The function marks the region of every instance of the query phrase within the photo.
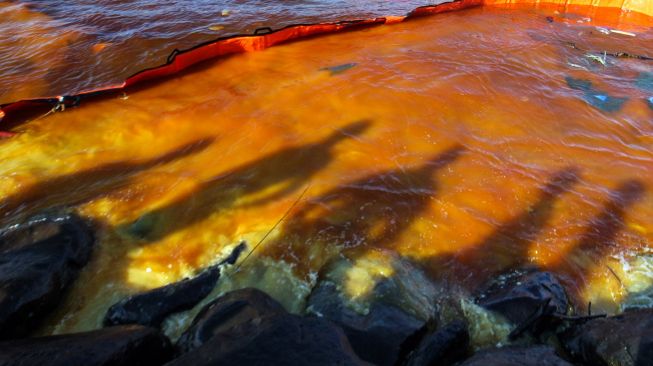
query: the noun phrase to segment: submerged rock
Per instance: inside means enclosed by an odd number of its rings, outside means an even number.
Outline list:
[[[147,213],[138,218],[132,223],[124,228],[123,231],[129,235],[135,238],[142,240],[147,240],[159,222],[159,218],[155,215]]]
[[[467,325],[464,321],[455,321],[424,337],[416,348],[410,355],[404,364],[406,366],[430,366],[434,365],[443,366],[451,365],[463,359],[468,353],[470,337],[468,332]]]
[[[207,296],[215,286],[220,276],[220,266],[226,263],[232,264],[236,262],[238,256],[245,248],[245,244],[241,242],[232,252],[229,257],[220,263],[210,267],[194,278],[185,279],[181,281],[128,297],[111,306],[105,315],[104,322],[105,326],[124,324],[137,324],[158,327],[165,318],[171,314],[190,309]]]
[[[303,318],[296,315],[287,314],[263,319],[258,326],[235,326],[224,332],[219,333],[201,346],[181,356],[168,364],[169,366],[186,365],[200,366],[217,365],[282,365],[286,366],[297,365],[365,365],[352,350],[342,330],[327,320],[315,318]]]
[[[563,287],[554,275],[548,272],[542,272],[530,269],[512,271],[499,276],[488,284],[476,299],[477,304],[487,309],[497,312],[518,326],[513,332],[513,336],[528,330],[537,335],[545,330],[553,330],[557,324],[554,317],[567,315],[570,305],[569,300]]]
[[[594,87],[591,81],[587,80],[572,78],[574,77],[567,76],[565,80],[568,86],[573,89],[578,90],[583,92],[583,99],[589,104],[605,112],[614,112],[622,109],[623,105],[629,98],[611,96],[605,92]]]
[[[553,348],[548,346],[541,346],[521,347],[515,346],[511,347],[498,348],[480,351],[459,365],[462,366],[571,366],[572,364],[558,356]]]
[[[620,315],[590,320],[585,323],[571,326],[569,330],[560,336],[561,342],[572,357],[585,364],[592,365],[609,365],[632,366],[653,365],[653,309],[639,309],[628,311]]]
[[[254,328],[269,318],[287,314],[283,307],[276,301],[258,289],[248,288],[230,292],[207,304],[197,315],[188,329],[182,334],[177,343],[178,349],[183,353],[199,347],[214,337],[226,332],[237,326],[241,331],[248,328]]]
[[[80,271],[90,258],[94,241],[92,232],[84,221],[73,214],[60,214],[60,215],[36,217],[27,222],[0,233],[0,340],[25,336],[36,328],[45,316],[55,309],[67,290],[77,277]]]
[[[641,89],[646,91],[653,92],[653,72],[641,72],[637,77],[635,81],[635,85]]]
[[[33,338],[0,342],[0,366],[18,365],[23,366],[68,366],[72,365],[99,366],[110,365],[115,366],[141,365],[139,366],[160,365],[172,359],[173,353],[169,340],[155,329],[136,325],[110,327],[94,331],[81,333]]]

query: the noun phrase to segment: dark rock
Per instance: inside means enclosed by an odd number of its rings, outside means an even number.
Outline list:
[[[401,353],[402,344],[414,333],[424,326],[427,322],[417,318],[394,306],[380,302],[373,302],[370,306],[369,311],[366,315],[362,315],[346,306],[343,302],[334,284],[330,282],[321,282],[314,290],[309,298],[308,303],[312,312],[334,322],[343,328],[355,352],[364,360],[380,365],[392,365],[396,363]]]
[[[560,335],[561,342],[569,354],[580,362],[590,365],[617,365],[624,366],[635,365],[639,366],[648,365],[653,365],[653,309],[637,309],[612,317],[594,319],[582,324],[572,326],[564,333]]]
[[[320,280],[307,300],[307,312],[332,321],[343,328],[354,350],[363,360],[383,366],[393,365],[403,359],[407,353],[414,348],[429,328],[433,329],[438,317],[438,300],[444,297],[442,288],[429,280],[422,270],[413,263],[395,252],[386,250],[376,250],[363,253],[352,251],[343,256],[336,258],[320,270]]]
[[[234,265],[237,261],[240,256],[245,250],[247,247],[247,245],[245,241],[241,241],[231,252],[225,259],[218,263],[218,265],[223,265],[225,264]]]
[[[187,352],[202,345],[215,336],[223,333],[235,327],[242,329],[248,327],[256,327],[268,318],[286,314],[285,309],[276,301],[258,289],[248,288],[230,292],[206,305],[197,315],[190,326],[180,337],[176,347],[182,352]]]
[[[518,326],[516,332],[528,330],[537,335],[545,330],[552,330],[558,324],[553,317],[566,315],[570,306],[565,290],[553,274],[529,269],[508,272],[499,276],[491,281],[476,299],[477,304],[485,308],[499,313]]]
[[[169,340],[155,329],[136,325],[108,327],[100,330],[81,333],[33,338],[0,342],[0,366],[68,366],[75,365],[94,366],[109,365],[113,366],[128,365],[160,365],[172,359],[173,353]]]
[[[464,321],[455,321],[450,323],[438,330],[424,337],[405,363],[406,366],[444,366],[451,365],[458,361],[462,360],[467,355],[470,341],[467,325]]]
[[[217,265],[204,271],[199,275],[193,278],[187,279],[126,298],[111,306],[107,312],[104,321],[105,326],[124,324],[137,324],[158,327],[167,316],[174,313],[190,309],[210,293],[219,278],[220,269]]]
[[[174,313],[190,309],[207,296],[215,286],[220,276],[220,266],[226,263],[234,264],[238,256],[245,248],[245,244],[241,242],[232,252],[226,260],[208,268],[196,277],[181,281],[128,297],[111,306],[105,315],[104,326],[124,324],[137,324],[158,327],[165,318]]]
[[[47,314],[54,310],[67,290],[77,277],[81,269],[90,259],[94,240],[91,229],[76,215],[57,215],[36,217],[25,223],[0,233],[0,340],[25,336],[36,328]]]
[[[303,318],[296,315],[287,314],[264,319],[261,324],[255,327],[247,326],[236,326],[211,338],[208,342],[172,361],[168,366],[189,365],[197,366],[220,365],[282,365],[286,366],[297,365],[366,365],[352,350],[342,330],[327,320],[316,318]]]
[[[480,351],[459,365],[461,366],[571,366],[572,364],[558,356],[553,348],[548,346],[542,346],[520,347],[510,347],[498,348]]]

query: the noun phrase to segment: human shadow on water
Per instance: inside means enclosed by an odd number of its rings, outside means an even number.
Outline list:
[[[480,242],[454,254],[448,255],[440,255],[425,261],[429,271],[450,283],[455,283],[471,291],[475,290],[475,286],[497,274],[508,269],[528,265],[529,259],[529,245],[545,227],[553,215],[555,202],[578,181],[579,173],[576,168],[570,167],[554,173],[540,190],[539,196],[535,202],[519,215],[497,227],[491,234]]]
[[[597,215],[591,220],[584,233],[578,241],[551,270],[566,276],[566,282],[571,280],[572,284],[566,287],[573,292],[568,295],[576,300],[580,300],[585,276],[600,265],[606,257],[614,253],[617,248],[615,242],[618,234],[624,227],[624,216],[627,209],[641,198],[645,192],[644,184],[636,180],[628,180],[619,184],[615,189],[610,192],[608,200]]]
[[[32,185],[23,190],[0,201],[0,223],[18,220],[50,206],[75,205],[83,203],[108,193],[111,189],[127,181],[134,175],[146,170],[184,158],[203,151],[214,142],[215,138],[211,137],[194,141],[180,146],[173,150],[162,155],[142,161],[122,161],[109,163],[85,170],[52,178]]]
[[[253,206],[267,203],[291,193],[299,188],[308,180],[331,162],[334,156],[333,148],[340,141],[360,135],[370,126],[369,121],[363,120],[348,125],[335,131],[321,141],[301,146],[285,148],[239,167],[221,174],[203,183],[195,190],[179,197],[167,204],[144,214],[134,221],[122,225],[117,229],[141,240],[154,241],[205,219],[213,213],[234,206],[237,199],[246,201],[241,206]],[[252,195],[254,200],[247,201]]]
[[[296,274],[305,279],[311,272],[319,269],[336,254],[349,249],[394,247],[399,236],[426,210],[438,190],[434,175],[439,170],[451,164],[461,156],[463,147],[454,146],[428,160],[422,164],[408,169],[400,168],[383,171],[340,186],[308,201],[293,212],[285,221],[278,238],[262,246],[259,255],[293,263]]]

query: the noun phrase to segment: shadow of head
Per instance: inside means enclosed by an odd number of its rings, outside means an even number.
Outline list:
[[[425,164],[426,167],[431,167],[431,169],[439,169],[454,162],[456,160],[462,155],[465,149],[462,145],[454,145],[446,150],[437,154],[432,156]]]
[[[198,154],[206,149],[216,141],[216,137],[209,137],[200,139],[184,144],[169,152],[144,162],[140,165],[135,163],[135,167],[144,168],[148,168],[173,162],[192,155]]]
[[[554,173],[551,177],[547,183],[542,189],[543,194],[546,196],[558,196],[567,191],[575,184],[578,182],[580,175],[580,170],[576,167],[568,167]]]
[[[641,198],[645,192],[645,187],[643,183],[637,180],[632,179],[626,181],[622,183],[612,192],[610,196],[610,200],[614,206],[618,207],[623,209],[631,205]]]
[[[324,141],[328,144],[334,144],[338,142],[347,138],[355,139],[364,133],[371,125],[371,120],[367,119],[363,119],[352,123],[345,126],[341,128],[337,129],[328,136]]]

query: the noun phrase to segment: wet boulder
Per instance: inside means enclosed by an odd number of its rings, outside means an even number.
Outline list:
[[[639,309],[628,311],[619,315],[603,318],[598,318],[579,324],[573,325],[565,332],[560,335],[561,341],[567,351],[575,360],[588,365],[605,365],[636,366],[653,365],[653,309]]]
[[[380,365],[394,365],[401,353],[403,343],[412,335],[426,325],[426,321],[419,319],[397,307],[379,302],[375,302],[371,304],[367,313],[363,315],[348,307],[340,297],[335,285],[329,282],[323,282],[314,290],[309,299],[309,305],[312,312],[334,322],[343,328],[353,348],[362,359]]]
[[[24,339],[0,342],[0,366],[41,366],[45,365],[56,366],[84,365],[85,366],[160,365],[170,360],[174,354],[169,340],[155,329],[136,325],[111,327],[89,332]]]
[[[58,214],[32,218],[25,223],[0,232],[0,339],[15,338],[25,336],[36,328],[47,314],[55,308],[90,258],[94,241],[93,233],[88,225],[80,218],[71,214]]]
[[[444,366],[451,365],[465,358],[468,352],[470,342],[470,338],[467,325],[464,321],[457,320],[450,323],[434,332],[423,337],[416,348],[409,356],[404,364],[406,366]]]
[[[363,360],[380,365],[393,365],[398,361],[405,351],[404,343],[437,317],[436,300],[439,294],[438,290],[417,267],[408,261],[391,252],[379,250],[366,252],[351,259],[340,258],[326,266],[321,273],[320,280],[308,298],[307,312],[332,321],[343,328],[354,350]]]
[[[182,280],[178,282],[154,289],[128,297],[111,306],[105,315],[104,322],[105,326],[124,324],[137,324],[158,327],[165,318],[174,313],[190,309],[207,296],[215,286],[220,276],[220,267],[225,264],[231,264],[235,263],[239,255],[245,248],[245,243],[240,243],[225,260],[204,270],[195,277]]]
[[[536,335],[546,330],[553,330],[558,324],[556,317],[567,315],[570,304],[564,288],[553,274],[532,269],[513,270],[501,275],[489,282],[476,298],[476,303],[485,308],[497,312],[518,326],[510,336],[514,337],[528,330]]]
[[[229,292],[203,307],[187,330],[182,334],[177,343],[177,348],[184,353],[199,347],[214,337],[237,327],[242,330],[248,327],[253,328],[270,318],[287,314],[282,305],[260,290],[249,288]]]
[[[477,353],[470,358],[460,364],[460,366],[569,366],[573,365],[559,356],[552,347],[546,346],[509,346],[511,347],[498,348],[483,350]]]
[[[192,365],[197,366],[222,365],[281,365],[285,366],[300,365],[366,365],[352,350],[342,330],[330,322],[323,319],[286,314],[263,319],[259,325],[253,327],[249,325],[232,327],[227,331],[218,334],[199,347],[170,362],[168,366]]]
[[[111,306],[106,313],[104,320],[104,326],[124,324],[137,324],[148,326],[158,327],[165,318],[174,313],[190,309],[208,295],[214,287],[220,275],[220,268],[216,266],[207,269],[197,276],[128,297]]]

